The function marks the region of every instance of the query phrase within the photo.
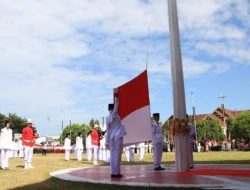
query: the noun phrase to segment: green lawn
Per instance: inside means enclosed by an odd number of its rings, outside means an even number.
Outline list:
[[[10,160],[10,170],[6,171],[0,170],[0,190],[8,189],[27,190],[35,189],[37,190],[41,189],[66,190],[71,189],[76,190],[80,189],[87,190],[95,190],[99,189],[103,190],[124,189],[128,190],[151,189],[167,189],[165,188],[153,188],[137,187],[139,188],[132,187],[108,185],[101,185],[86,183],[81,183],[65,181],[53,178],[48,174],[52,171],[68,168],[87,167],[92,166],[92,164],[86,161],[78,162],[76,159],[75,154],[71,156],[71,161],[64,161],[64,154],[48,154],[47,157],[43,157],[40,155],[35,155],[33,159],[33,164],[36,168],[32,170],[23,170],[23,163],[21,159],[17,158]],[[222,164],[226,163],[241,164],[250,164],[250,152],[210,152],[206,153],[194,153],[194,157],[195,163],[218,163]],[[174,153],[164,153],[163,158],[163,163],[165,164],[174,163]],[[152,164],[152,154],[146,154],[144,164]],[[134,159],[138,160],[138,155],[136,155]],[[123,158],[123,164],[127,164],[124,160],[124,155]],[[139,164],[137,161],[135,164]]]

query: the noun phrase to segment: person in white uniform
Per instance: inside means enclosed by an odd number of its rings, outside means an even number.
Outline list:
[[[11,151],[12,145],[12,141],[13,137],[12,130],[11,128],[10,130],[11,124],[9,120],[6,120],[4,123],[4,128],[1,129],[1,168],[4,170],[8,170],[9,168],[9,157],[12,150]]]
[[[143,142],[138,145],[139,151],[139,160],[141,163],[144,159],[145,149],[145,143]]]
[[[123,138],[126,134],[125,127],[121,124],[121,120],[118,111],[119,102],[117,94],[115,94],[115,104],[109,104],[108,109],[110,112],[109,116],[107,120],[106,145],[108,147],[110,147],[110,157],[111,173],[111,177],[123,177],[120,172],[120,166],[121,156],[123,148]]]
[[[130,162],[130,154],[129,147],[131,146],[126,146],[124,149],[124,151],[127,162]]]
[[[82,133],[78,133],[78,136],[76,138],[76,145],[75,149],[76,147],[77,157],[78,161],[81,161],[82,160],[83,146],[83,142]]]
[[[64,141],[65,156],[65,160],[68,161],[70,156],[71,144],[70,136],[68,133]]]
[[[131,145],[129,148],[129,158],[130,162],[134,162],[134,155],[136,146],[135,145]]]
[[[92,143],[91,136],[91,132],[93,131],[89,131],[87,134],[86,141],[85,145],[86,143],[86,159],[89,161],[91,161],[92,157],[92,145],[91,141]]]
[[[152,140],[154,148],[154,153],[153,151],[154,159],[154,167],[155,171],[165,170],[165,168],[161,167],[161,163],[163,150],[163,137],[160,126],[159,122],[160,118],[160,114],[159,113],[155,113],[153,114],[152,129]]]

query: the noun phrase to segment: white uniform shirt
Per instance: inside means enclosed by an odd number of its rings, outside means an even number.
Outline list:
[[[70,150],[71,148],[71,140],[69,138],[65,138],[64,145],[65,150]]]
[[[13,149],[12,134],[12,129],[4,127],[5,128],[1,129],[1,136],[0,140],[1,138],[0,147],[3,149]]]
[[[108,116],[106,120],[107,124],[106,123],[107,128],[106,135],[106,144],[109,145],[112,139],[117,139],[121,138],[126,135],[126,133],[124,125],[122,125],[120,117],[118,111],[118,103],[116,99],[113,111],[111,111],[109,116]]]
[[[152,142],[155,143],[163,143],[163,137],[160,126],[155,120],[153,120],[152,125]]]
[[[83,149],[83,141],[82,137],[77,136],[76,139],[76,149]]]
[[[86,138],[86,146],[87,150],[88,148],[92,148],[92,143],[91,134],[89,134]]]

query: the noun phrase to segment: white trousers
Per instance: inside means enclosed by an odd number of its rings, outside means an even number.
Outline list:
[[[135,149],[133,148],[129,148],[129,160],[130,162],[134,162],[134,153]]]
[[[105,159],[106,163],[110,163],[110,150],[106,150],[106,161]]]
[[[130,153],[129,148],[126,147],[125,149],[125,153],[126,159],[129,163],[130,161]]]
[[[21,149],[19,149],[19,156],[20,158],[24,157],[24,152],[23,148]]]
[[[98,158],[99,146],[93,145],[92,144],[94,153],[93,158],[94,162],[97,162]]]
[[[82,154],[83,150],[81,149],[77,149],[77,157],[78,161],[81,161],[82,159]]]
[[[102,160],[106,162],[106,148],[102,148]]]
[[[112,139],[110,145],[110,161],[112,175],[113,174],[115,175],[120,174],[120,166],[122,150],[123,142],[123,138],[118,138],[120,139]]]
[[[33,147],[28,146],[24,146],[24,158],[25,166],[31,165],[32,161],[33,153]]]
[[[1,149],[1,168],[3,168],[4,169],[9,167],[9,158],[11,151],[12,150],[6,149]]]
[[[70,150],[66,149],[65,152],[65,160],[69,160],[70,154]]]
[[[163,151],[163,143],[154,143],[154,166],[155,168],[161,166],[162,155]]]
[[[144,158],[145,148],[143,147],[144,148],[140,148],[139,151],[139,161],[143,161]]]
[[[88,161],[91,161],[92,157],[92,148],[87,148],[87,150],[86,157]]]

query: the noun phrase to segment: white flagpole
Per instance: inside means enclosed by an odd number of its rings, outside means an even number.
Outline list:
[[[171,71],[172,77],[173,99],[173,106],[174,118],[179,120],[186,119],[186,111],[185,94],[184,87],[183,72],[181,52],[178,21],[177,10],[177,5],[176,0],[168,0],[168,4],[169,26],[170,39],[171,55]],[[175,144],[175,151],[176,167],[176,171],[180,172],[181,171],[185,171],[190,169],[189,163],[189,159],[188,136],[187,134],[176,134],[176,132],[174,136]]]

